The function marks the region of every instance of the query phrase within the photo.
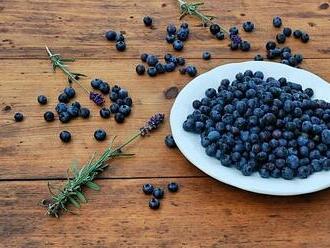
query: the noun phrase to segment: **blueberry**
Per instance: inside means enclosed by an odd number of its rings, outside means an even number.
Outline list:
[[[214,142],[220,139],[221,136],[219,132],[217,131],[213,131],[209,132],[209,133],[207,137],[211,142]]]
[[[168,148],[176,148],[177,146],[174,139],[172,135],[170,134],[171,135],[167,135],[165,138],[165,143]]]
[[[71,133],[67,131],[61,131],[60,135],[59,136],[62,141],[62,142],[67,143],[71,140]]]
[[[179,188],[179,185],[177,183],[173,182],[172,182],[168,184],[168,190],[171,192],[177,192]]]
[[[142,62],[146,62],[148,57],[148,54],[144,53],[140,55],[140,58]]]
[[[125,105],[121,105],[119,108],[119,113],[123,114],[126,118],[131,112],[131,108],[129,106]]]
[[[124,100],[124,105],[126,105],[130,107],[132,106],[133,102],[131,97],[126,97]]]
[[[300,54],[295,54],[294,57],[298,65],[299,64],[303,61],[303,56]]]
[[[176,60],[178,65],[182,66],[185,65],[185,59],[182,57],[177,57]]]
[[[246,41],[242,41],[240,44],[240,49],[243,51],[249,51],[251,47],[250,43]]]
[[[128,97],[128,91],[124,89],[120,89],[118,93],[118,97],[121,99],[126,99],[124,98]]]
[[[99,90],[104,94],[108,94],[110,91],[110,87],[108,83],[106,82],[101,82],[99,86]]]
[[[125,51],[126,49],[126,43],[123,41],[117,41],[116,44],[116,49],[119,51]]]
[[[164,65],[165,72],[166,71],[167,72],[171,72],[175,70],[176,66],[173,62],[170,62]]]
[[[324,130],[323,130],[321,135],[322,139],[322,142],[327,145],[330,145],[330,130],[326,129]]]
[[[210,60],[211,58],[211,53],[207,52],[203,52],[202,57],[204,60]]]
[[[250,164],[252,163],[247,163],[243,165],[241,169],[242,174],[245,176],[249,176],[253,173],[254,167]]]
[[[153,185],[149,183],[145,184],[144,184],[142,188],[143,192],[147,195],[149,195],[153,193],[154,189]]]
[[[157,74],[157,69],[154,67],[149,67],[147,70],[147,74],[151,77],[155,77]]]
[[[286,37],[283,33],[279,33],[276,35],[276,39],[279,44],[283,44],[285,42],[286,38]]]
[[[75,90],[71,87],[67,87],[64,89],[64,92],[69,98],[73,98],[75,95]]]
[[[101,141],[105,140],[107,135],[105,131],[102,129],[97,129],[94,133],[94,137],[97,141]]]
[[[297,171],[297,175],[298,177],[303,179],[308,177],[311,173],[310,167],[306,166],[300,166]]]
[[[176,39],[176,36],[174,35],[169,35],[169,33],[166,37],[166,41],[170,44],[173,44]]]
[[[283,29],[283,33],[286,37],[290,37],[292,33],[292,29],[288,27],[286,27]]]
[[[119,33],[118,35],[117,33],[116,42],[120,42],[120,41],[124,42],[125,40],[125,36],[124,38],[123,34]]]
[[[194,77],[197,75],[197,70],[195,66],[190,66],[192,65],[186,67],[186,72],[189,76]]]
[[[58,101],[64,103],[68,103],[69,102],[69,98],[65,93],[61,93],[58,97]]]
[[[174,55],[168,53],[164,55],[164,58],[165,62],[170,62],[170,60],[173,56]]]
[[[266,44],[266,49],[268,50],[272,50],[276,48],[276,43],[273,41],[268,41]]]
[[[188,39],[189,33],[189,29],[186,29],[180,28],[177,33],[177,37],[178,41],[186,41]]]
[[[44,119],[48,122],[50,122],[54,120],[54,116],[55,117],[53,112],[49,111],[48,111],[44,113]]]
[[[310,39],[308,34],[306,33],[302,33],[301,37],[300,37],[302,42],[305,43],[307,43],[309,40]]]
[[[85,119],[89,118],[90,114],[90,110],[88,108],[82,107],[81,107],[79,111],[79,116],[83,118],[84,119]]]
[[[58,103],[55,109],[57,112],[57,113],[61,114],[60,113],[68,111],[67,110],[67,105],[64,103]]]
[[[136,73],[139,75],[143,75],[145,72],[145,66],[141,64],[138,64],[136,67]]]
[[[100,109],[100,116],[105,119],[111,118],[110,117],[110,113],[111,113],[109,109],[104,107]]]
[[[113,103],[110,105],[110,109],[111,113],[118,113],[119,109],[119,105],[117,103]]]
[[[164,190],[160,188],[155,188],[153,192],[153,196],[157,199],[162,199],[164,196]]]
[[[263,61],[264,59],[262,55],[258,54],[254,57],[255,62],[256,61]]]
[[[268,170],[265,168],[261,168],[259,171],[260,176],[263,178],[269,178],[270,177],[270,173],[269,170]]]
[[[155,66],[158,62],[158,58],[154,55],[150,55],[148,56],[146,61],[149,66]]]
[[[70,106],[69,108],[68,106],[67,113],[71,116],[69,117],[74,118],[78,116],[79,114],[79,110],[78,108],[74,106]]]
[[[189,27],[188,23],[184,23],[186,22],[183,23],[179,26],[184,29],[188,29]]]
[[[47,104],[47,100],[48,101],[46,96],[42,95],[39,95],[37,99],[37,100],[40,105],[44,105]]]
[[[99,79],[94,79],[91,81],[91,85],[93,89],[99,89],[100,85],[103,81]]]
[[[273,26],[277,28],[281,27],[282,25],[282,21],[280,17],[277,16],[273,18]]]
[[[159,209],[160,205],[160,201],[158,199],[152,198],[149,202],[149,207],[154,210]]]
[[[116,85],[115,85],[111,88],[111,92],[113,92],[118,93],[121,88],[120,86]]]
[[[211,24],[210,27],[210,32],[214,35],[215,35],[221,31],[220,26],[217,24]]]
[[[125,119],[125,116],[121,113],[116,113],[115,116],[115,121],[118,123],[123,123]]]
[[[177,34],[176,33],[176,28],[174,24],[169,24],[167,27],[167,33],[171,35]]]
[[[161,74],[165,72],[165,69],[163,64],[159,63],[158,64],[157,63],[155,67],[157,71],[157,74]]]
[[[20,122],[23,121],[24,117],[22,113],[18,112],[16,114],[15,112],[14,119],[16,122]]]
[[[282,178],[287,179],[285,180],[289,180],[293,179],[294,175],[294,171],[290,168],[288,167],[284,167],[283,169],[282,167],[281,174]]]
[[[327,171],[330,170],[330,159],[324,159],[322,163],[322,165],[323,169]]]
[[[152,22],[153,22],[152,18],[149,16],[145,16],[143,19],[143,21],[146,27],[147,26],[149,26],[147,27],[152,26]]]
[[[184,47],[184,45],[182,41],[181,40],[177,40],[173,42],[173,46],[174,50],[179,51],[181,51]]]
[[[294,38],[301,38],[302,34],[302,31],[298,30],[295,30],[293,33]]]
[[[243,23],[243,28],[245,32],[252,32],[254,28],[254,24],[250,21],[247,21]]]
[[[239,32],[238,28],[234,26],[229,29],[229,33],[232,35],[237,35]]]
[[[283,52],[281,56],[281,58],[285,60],[289,60],[292,55],[290,54],[292,53],[287,52]]]
[[[59,120],[63,123],[68,123],[71,119],[71,117],[69,113],[67,112],[61,112],[59,116]]]
[[[220,31],[219,32],[215,34],[215,37],[219,40],[224,40],[225,38],[225,33]]]
[[[111,31],[106,32],[105,36],[107,40],[111,41],[115,41],[117,37],[117,33],[115,31],[109,30]]]

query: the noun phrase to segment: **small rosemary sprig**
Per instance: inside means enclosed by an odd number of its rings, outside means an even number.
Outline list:
[[[150,118],[148,122],[142,127],[137,132],[121,145],[117,147],[113,147],[113,144],[116,137],[114,137],[110,145],[99,158],[95,159],[95,153],[89,162],[79,170],[76,165],[71,165],[70,171],[73,177],[71,178],[68,176],[67,182],[62,189],[57,189],[58,193],[53,193],[50,184],[48,184],[49,190],[52,195],[51,199],[42,200],[41,204],[47,208],[47,214],[53,217],[59,217],[61,213],[71,211],[66,207],[70,204],[80,209],[80,203],[86,203],[87,201],[86,197],[82,190],[84,186],[94,190],[100,190],[100,186],[93,182],[96,177],[106,169],[109,165],[107,162],[111,159],[118,157],[129,157],[135,154],[122,153],[122,149],[139,137],[143,137],[159,127],[164,120],[164,114],[158,113]]]
[[[76,60],[72,58],[64,58],[59,54],[53,54],[50,49],[46,46],[45,45],[47,53],[52,64],[53,69],[54,73],[58,67],[67,77],[70,84],[73,82],[77,83],[89,96],[90,100],[91,100],[96,104],[100,106],[104,103],[104,100],[101,94],[95,93],[96,92],[91,92],[79,82],[80,77],[87,77],[84,74],[71,72],[67,65],[64,63],[73,62]]]
[[[187,3],[186,1],[182,0],[177,0],[180,10],[180,19],[184,18],[187,14],[188,15],[194,16],[198,18],[202,21],[203,25],[212,24],[213,24],[213,20],[217,17],[210,15],[206,15],[199,10],[198,8],[203,5],[204,5],[204,2],[199,2]],[[229,35],[229,33],[225,28],[218,24],[221,30],[228,35]]]

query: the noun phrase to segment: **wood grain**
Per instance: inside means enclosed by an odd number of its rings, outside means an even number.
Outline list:
[[[170,73],[154,78],[146,76],[137,76],[134,67],[140,61],[131,59],[122,61],[110,61],[97,60],[92,63],[88,60],[81,60],[74,63],[72,68],[91,76],[82,82],[88,87],[90,78],[98,77],[108,80],[111,85],[117,83],[128,89],[134,100],[134,106],[132,114],[123,125],[117,125],[113,118],[109,120],[102,119],[99,115],[99,108],[93,105],[81,90],[76,87],[78,93],[76,99],[92,110],[93,117],[88,120],[77,119],[67,124],[62,124],[58,120],[52,123],[44,122],[43,113],[47,110],[54,110],[59,92],[66,86],[65,77],[60,73],[53,73],[47,60],[31,60],[18,62],[17,60],[6,60],[2,68],[2,79],[0,83],[0,102],[1,106],[0,133],[1,138],[0,147],[1,155],[0,163],[1,167],[0,174],[0,179],[65,178],[66,170],[73,160],[78,160],[82,165],[96,151],[100,152],[107,146],[109,142],[97,142],[93,137],[94,131],[98,128],[104,128],[111,135],[118,135],[122,140],[142,125],[154,112],[163,111],[168,117],[173,100],[166,99],[164,95],[164,89],[174,86],[181,88],[192,79],[177,72]],[[170,133],[169,122],[158,132],[154,133],[152,137],[139,140],[137,145],[132,145],[128,150],[136,154],[136,158],[115,160],[111,168],[101,176],[114,178],[131,177],[160,177],[199,176],[204,175],[186,161],[179,151],[166,148],[163,141],[165,136]],[[330,74],[328,67],[330,60],[306,60],[303,65],[304,68],[315,71],[326,80],[330,81]],[[242,60],[224,60],[214,59],[208,62],[191,58],[188,63],[196,64],[201,73],[218,65]],[[73,136],[72,142],[68,144],[63,144],[58,137],[60,130],[70,130]],[[40,94],[44,94],[49,97],[49,104],[45,106],[40,106],[35,99]],[[14,123],[13,114],[17,111],[21,111],[26,115],[26,119],[20,123]],[[5,110],[6,106],[10,106],[11,110]],[[107,106],[111,102],[107,98]]]
[[[160,186],[164,186],[171,180],[176,180],[181,186],[179,193],[165,193],[165,197],[161,203],[161,208],[157,211],[150,210],[147,205],[149,198],[141,192],[141,185],[151,180],[97,180],[102,187],[101,192],[87,191],[89,203],[84,205],[78,210],[79,216],[67,214],[58,220],[43,215],[44,209],[37,206],[37,202],[43,197],[47,197],[47,188],[45,182],[1,182],[0,201],[0,240],[8,247],[42,247],[46,246],[65,247],[226,247],[328,247],[330,240],[329,203],[329,190],[309,195],[293,197],[273,197],[255,194],[235,189],[208,178],[202,179],[152,179],[151,183]]]
[[[154,53],[160,55],[173,50],[165,41],[166,27],[168,23],[179,24],[176,0],[148,1],[133,1],[121,0],[106,2],[101,0],[87,1],[73,0],[69,1],[63,0],[54,1],[36,0],[29,1],[13,0],[2,0],[0,4],[0,27],[1,34],[0,47],[0,58],[43,58],[43,46],[46,44],[61,53],[67,53],[77,58],[109,59],[136,58],[143,52]],[[274,39],[279,30],[272,27],[272,17],[278,15],[282,16],[285,26],[303,30],[310,34],[312,42],[304,44],[292,38],[286,43],[294,48],[294,52],[300,52],[307,58],[329,58],[330,48],[327,36],[330,32],[330,8],[320,8],[321,2],[313,0],[302,1],[298,0],[285,1],[277,0],[268,1],[260,0],[239,1],[223,0],[220,5],[218,1],[206,1],[204,11],[218,16],[218,22],[228,28],[237,24],[241,29],[241,24],[248,19],[256,24],[256,32],[249,34],[242,32],[243,38],[249,40],[253,46],[250,53],[233,52],[229,50],[227,41],[218,41],[211,37],[210,32],[201,26],[199,21],[191,18],[186,19],[191,27],[191,37],[186,44],[185,56],[192,58],[200,58],[203,51],[208,50],[213,53],[213,57],[224,58],[253,58],[256,53],[264,53],[265,43],[270,39]],[[126,32],[128,48],[126,52],[120,53],[116,52],[113,44],[104,40],[104,33],[109,29]],[[146,15],[151,15],[154,19],[154,29],[144,27],[142,19]]]

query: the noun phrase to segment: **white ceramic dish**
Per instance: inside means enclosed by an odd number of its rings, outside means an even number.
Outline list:
[[[252,192],[271,195],[281,195],[283,196],[305,194],[321,190],[330,187],[330,171],[324,171],[315,173],[306,179],[300,179],[288,180],[271,178],[267,179],[262,178],[256,173],[250,176],[244,176],[236,169],[222,166],[217,159],[207,156],[203,148],[200,144],[200,135],[189,133],[183,130],[182,125],[187,115],[193,111],[192,104],[193,100],[202,98],[206,89],[212,87],[217,89],[222,79],[226,78],[233,80],[237,72],[243,72],[248,69],[255,71],[262,71],[266,77],[271,76],[275,78],[285,77],[290,81],[302,84],[303,88],[309,87],[313,89],[315,94],[314,98],[330,101],[330,85],[324,80],[312,73],[304,70],[290,67],[279,63],[250,61],[251,62],[236,63],[228,64],[218,67],[195,78],[183,88],[177,97],[171,111],[170,122],[173,136],[180,150],[189,161],[201,170],[212,177],[224,183]]]

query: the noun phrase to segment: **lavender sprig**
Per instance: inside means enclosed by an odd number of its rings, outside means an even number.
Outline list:
[[[89,96],[90,100],[91,100],[96,104],[99,106],[103,104],[104,103],[104,99],[102,95],[98,93],[94,92],[91,92],[86,88],[79,82],[80,77],[87,77],[84,74],[71,72],[65,62],[73,62],[76,60],[71,58],[68,59],[64,58],[59,54],[53,54],[50,49],[46,46],[46,50],[49,57],[51,61],[54,72],[58,67],[68,78],[68,82],[71,84],[73,82],[77,83]]]
[[[100,186],[94,182],[94,179],[106,169],[109,165],[107,162],[112,159],[118,157],[129,157],[135,154],[122,153],[122,149],[139,137],[143,137],[159,127],[164,122],[164,114],[158,113],[150,118],[143,127],[140,128],[138,132],[121,145],[114,148],[113,144],[116,137],[115,136],[110,145],[101,155],[98,159],[94,159],[94,155],[88,163],[79,170],[74,164],[70,170],[73,177],[72,178],[68,177],[67,181],[62,189],[57,189],[58,193],[53,193],[50,185],[48,183],[49,190],[52,195],[50,199],[41,200],[41,204],[47,209],[47,215],[54,217],[59,217],[64,212],[71,212],[68,208],[69,203],[70,204],[80,209],[80,203],[86,203],[87,199],[82,190],[85,186],[94,190],[100,190]]]

